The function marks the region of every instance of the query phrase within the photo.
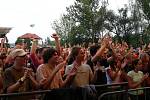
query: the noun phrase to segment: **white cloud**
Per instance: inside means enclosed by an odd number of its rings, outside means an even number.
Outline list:
[[[7,35],[8,38],[10,43],[14,43],[18,37],[28,32],[35,33],[44,39],[54,32],[51,27],[51,23],[56,19],[60,19],[58,18],[65,12],[66,8],[67,7],[72,4],[73,4],[74,0],[0,0],[0,27],[13,27],[12,29]],[[114,9],[116,9],[112,7],[118,7],[114,5],[114,0],[109,0],[111,6],[110,7]],[[115,2],[117,5],[121,4],[119,3],[124,1],[125,0],[116,0]],[[35,27],[31,28],[30,26],[31,24],[35,24]]]
[[[129,3],[129,0],[108,0],[109,3],[108,8],[111,9],[112,9],[116,12],[119,10],[117,9],[124,7],[124,5]]]
[[[51,36],[49,35],[55,31],[53,30],[52,30],[50,25],[54,20],[59,18],[61,14],[63,14],[65,11],[67,6],[68,6],[73,3],[73,0],[0,0],[1,4],[0,2],[0,27],[13,27],[12,29],[7,35],[8,38],[10,43],[15,42],[17,38],[18,37],[28,32],[35,33],[37,34],[44,39],[45,38],[48,36]],[[31,24],[35,24],[35,27],[31,28],[30,26]]]

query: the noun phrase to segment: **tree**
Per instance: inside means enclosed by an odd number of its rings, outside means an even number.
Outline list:
[[[101,15],[105,11],[103,5],[103,9],[100,9],[99,2],[100,4],[99,0],[76,0],[74,3],[74,5],[72,5],[66,8],[67,12],[67,14],[63,15],[60,22],[56,21],[55,21],[53,25],[54,25],[54,29],[60,33],[62,37],[64,36],[63,40],[64,40],[72,44],[72,45],[75,44],[81,43],[79,44],[93,42],[97,42],[100,35],[100,31],[102,27],[101,27],[104,20],[99,20],[97,21],[98,18],[102,18]],[[76,41],[79,40],[76,38],[80,38],[79,39],[80,42]]]
[[[148,23],[148,24],[147,28],[144,29],[146,33],[150,34],[150,9],[149,11],[150,7],[150,0],[136,0],[136,1],[139,5],[140,6],[142,11],[143,11],[144,16]]]
[[[130,5],[131,15],[132,19],[133,17],[133,21],[134,27],[133,25],[134,29],[134,34],[137,35],[138,39],[137,37],[138,40],[136,40],[141,42],[138,43],[137,41],[137,44],[141,45],[146,43],[146,45],[149,41],[148,36],[149,38],[149,30],[147,29],[150,29],[149,26],[149,19],[148,17],[150,16],[145,16],[149,14],[144,14],[148,12],[145,11],[144,10],[144,9],[148,9],[148,7],[144,7],[145,4],[142,4],[147,2],[148,4],[148,0],[141,0],[143,1],[139,0],[135,0],[135,2],[132,0],[130,0],[129,4]],[[149,13],[149,10],[147,10],[148,11]]]
[[[143,11],[145,17],[149,22],[150,20],[150,9],[149,11],[150,7],[150,0],[136,0],[140,5]]]
[[[132,44],[138,46],[138,44],[141,44],[145,42],[148,43],[149,39],[144,37],[149,37],[148,34],[144,34],[150,32],[149,17],[149,1],[147,0],[135,0],[138,2],[131,2],[134,0],[130,0],[129,6],[125,5],[123,8],[119,9],[117,14],[112,11],[107,9],[108,1],[106,0],[98,1],[100,0],[75,0],[74,4],[66,8],[67,12],[67,13],[63,15],[59,21],[54,21],[53,25],[53,29],[55,29],[57,33],[61,36],[61,43],[65,44],[67,43],[72,45],[81,44],[87,44],[93,42],[98,42],[99,38],[99,37],[103,37],[105,33],[109,32],[115,34],[115,39],[119,40],[120,42],[124,41],[128,43],[129,45]]]
[[[27,49],[30,49],[31,45],[31,39],[25,39],[17,38],[16,42],[14,43],[26,43],[27,45]]]
[[[52,27],[61,38],[61,43],[64,45],[70,41],[68,41],[69,37],[69,33],[71,32],[71,28],[75,26],[75,22],[66,15],[64,15],[59,19],[61,20],[55,20],[52,25]]]
[[[106,16],[105,27],[110,32],[114,33],[119,41],[119,42],[126,41],[129,45],[130,43],[130,39],[129,41],[130,35],[131,34],[132,34],[134,30],[133,25],[134,27],[133,22],[133,18],[130,16],[128,16],[128,8],[126,7],[124,8],[122,8],[118,10],[118,15],[116,14],[112,11],[111,10],[107,12]]]
[[[71,6],[67,8],[68,16],[76,22],[77,29],[75,30],[79,29],[78,30],[76,34],[75,32],[73,33],[80,37],[80,38],[85,41],[83,41],[80,43],[87,42],[97,42],[98,40],[97,35],[96,37],[97,32],[98,32],[100,31],[96,29],[98,29],[96,25],[96,18],[99,17],[99,14],[98,14],[100,6],[99,8],[99,0],[76,0],[74,5]]]

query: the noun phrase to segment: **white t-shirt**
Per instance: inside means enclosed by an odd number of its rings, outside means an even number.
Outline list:
[[[88,85],[89,85],[93,78],[93,73],[89,65],[85,64],[82,64],[82,65],[78,67],[77,72],[73,80],[72,85],[74,87],[82,87]],[[73,68],[73,64],[67,66],[65,71],[65,75],[68,75],[72,69]]]

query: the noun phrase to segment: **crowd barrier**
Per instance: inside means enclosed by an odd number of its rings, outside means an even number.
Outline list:
[[[14,93],[4,94],[0,94],[0,100],[150,100],[150,87],[146,87],[135,89],[128,89],[127,84],[129,83],[125,82],[123,83],[113,84],[95,85],[89,85],[84,87],[70,88],[66,88],[56,89],[48,90],[34,91],[28,92]],[[98,91],[93,90],[98,88],[104,93],[99,94],[97,93]],[[119,86],[124,87],[123,89],[117,91],[116,88],[118,89]],[[108,90],[104,92],[103,90],[103,89],[107,89]],[[94,95],[95,94],[97,95]]]
[[[0,100],[97,100],[100,95],[100,94],[99,95],[97,89],[99,89],[103,90],[107,88],[107,91],[103,92],[105,91],[101,92],[101,93],[105,93],[113,90],[110,89],[115,87],[113,86],[125,86],[125,87],[127,86],[127,82],[123,82],[125,83],[113,84],[96,85],[89,85],[84,87],[70,88],[66,88],[56,89],[48,90],[34,91],[28,92],[14,93],[4,94],[0,94]]]
[[[104,93],[109,92],[121,90],[125,90],[128,89],[128,82],[124,82],[120,83],[115,83],[109,84],[99,85],[95,85],[95,87],[97,91],[97,97]]]
[[[85,88],[81,88],[79,87],[77,88],[66,88],[56,89],[48,90],[34,91],[28,92],[14,93],[4,94],[0,94],[0,100],[89,100],[87,96],[87,93]]]
[[[150,100],[150,87],[142,87],[144,88],[130,89],[129,89],[118,91],[107,92],[102,94],[98,97],[98,100]]]

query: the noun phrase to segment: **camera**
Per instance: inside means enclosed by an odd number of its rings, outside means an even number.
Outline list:
[[[4,38],[6,34],[0,34],[0,38]]]

